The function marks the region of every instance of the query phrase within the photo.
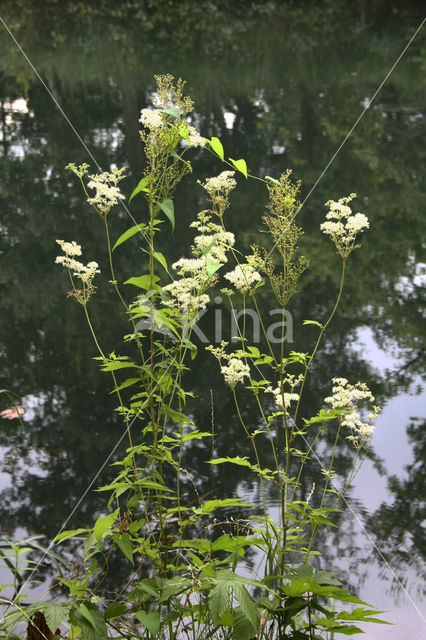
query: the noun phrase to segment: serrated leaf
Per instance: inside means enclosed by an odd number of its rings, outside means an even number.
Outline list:
[[[135,616],[154,638],[157,635],[160,629],[161,622],[160,613],[156,611],[151,612],[139,611],[140,612],[135,612]]]
[[[54,633],[59,628],[63,621],[67,618],[68,614],[68,607],[64,606],[52,601],[47,603],[44,609],[44,614],[46,622],[51,632]]]
[[[234,617],[234,627],[232,636],[232,640],[247,640],[253,637],[253,627],[251,623],[247,618],[241,608],[240,606],[233,611]]]
[[[99,517],[96,522],[94,528],[94,534],[97,541],[99,542],[106,531],[113,525],[117,518],[119,513],[119,509],[116,509],[113,513],[108,515],[104,517]]]
[[[219,139],[216,137],[212,137],[210,141],[209,142],[210,146],[213,150],[220,158],[223,162],[224,158],[224,151],[223,146]]]
[[[121,535],[114,538],[117,545],[128,560],[134,565],[133,554],[133,550],[132,546],[131,539],[128,533],[125,533]]]
[[[233,585],[233,589],[234,595],[240,606],[244,614],[252,626],[254,631],[256,631],[258,625],[258,621],[257,608],[255,603],[249,594],[246,589],[242,584],[237,583]]]
[[[104,612],[104,616],[105,620],[109,620],[122,615],[127,612],[126,606],[121,602],[111,602],[106,608]]]
[[[170,198],[159,203],[158,205],[160,208],[165,214],[171,223],[172,231],[173,232],[175,228],[175,224],[174,205],[172,200]]]
[[[80,604],[78,609],[74,613],[70,614],[70,618],[73,625],[80,627],[83,635],[84,640],[107,640],[107,633],[104,619],[95,605],[89,603],[85,604]]]
[[[81,603],[78,608],[78,612],[93,626],[91,627],[95,627],[95,620],[91,613],[88,609],[84,603]]]
[[[145,176],[140,181],[137,186],[132,193],[129,199],[129,203],[139,192],[143,191],[149,193],[149,189],[145,186],[148,182],[148,178],[149,177]]]
[[[112,249],[112,251],[131,237],[140,232],[142,233],[146,226],[145,224],[139,224],[135,225],[130,228],[120,236],[114,245]]]
[[[229,158],[229,160],[233,165],[236,169],[244,175],[246,179],[248,178],[247,165],[245,160],[241,159],[235,160],[231,158]]]
[[[209,597],[209,603],[210,613],[212,617],[214,624],[218,625],[220,624],[220,620],[223,615],[228,608],[229,602],[229,596],[230,586],[223,582],[219,582],[210,590]]]
[[[143,488],[150,489],[165,491],[172,491],[172,489],[170,489],[164,485],[161,484],[157,482],[147,479],[142,479],[134,482],[133,484],[140,486]]]

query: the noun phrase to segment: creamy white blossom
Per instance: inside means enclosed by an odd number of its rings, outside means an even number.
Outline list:
[[[226,381],[233,390],[237,384],[243,381],[245,377],[250,378],[250,369],[248,365],[243,362],[240,358],[230,356],[228,360],[228,365],[221,365],[221,371]]]
[[[211,234],[203,234],[194,237],[194,254],[207,256],[209,261],[221,263],[226,263],[228,259],[227,254],[230,248],[234,246],[235,242],[235,235],[231,232],[225,231],[218,225],[211,223],[210,227]]]
[[[218,194],[222,195],[227,196],[231,190],[235,188],[236,184],[236,180],[234,179],[235,171],[222,171],[218,176],[214,177],[208,178],[202,186],[209,194],[211,196]]]
[[[64,252],[67,256],[79,256],[82,254],[81,247],[82,246],[78,245],[75,241],[68,242],[58,239],[56,241],[61,247]]]
[[[178,311],[187,315],[189,320],[193,318],[198,312],[205,309],[210,299],[208,295],[204,293],[200,281],[198,277],[184,277],[163,287],[163,291],[169,295],[169,300],[162,303]]]
[[[291,392],[282,392],[280,386],[277,386],[275,389],[269,386],[265,388],[265,392],[273,394],[274,398],[275,404],[282,409],[287,409],[290,405],[291,402],[297,402],[299,399],[299,394]]]
[[[55,257],[55,263],[64,266],[72,275],[80,280],[82,284],[82,288],[78,289],[73,285],[73,290],[69,293],[76,297],[81,304],[86,304],[95,290],[93,283],[94,276],[100,272],[98,262],[91,261],[86,265],[76,260],[71,256],[76,255],[81,255],[81,246],[74,242],[66,242],[62,240],[56,240],[66,254]]]
[[[208,140],[199,134],[199,132],[191,125],[187,124],[186,128],[189,138],[184,140],[187,146],[192,147],[203,147],[207,144]]]
[[[380,412],[380,408],[373,404],[375,399],[368,388],[366,384],[358,381],[354,385],[350,384],[346,378],[333,378],[332,396],[325,398],[326,403],[331,404],[332,408],[344,408],[350,411],[343,415],[341,421],[342,426],[346,426],[351,430],[351,434],[347,437],[359,450],[366,441],[370,439],[375,430],[373,422]],[[360,402],[369,404],[371,408],[370,412],[366,415],[367,421],[363,420],[358,406]]]
[[[112,172],[105,172],[98,174],[90,175],[90,180],[87,186],[96,190],[95,196],[88,198],[88,203],[98,209],[100,213],[106,215],[114,205],[118,204],[119,200],[123,200],[125,197],[120,191],[117,185],[120,180],[124,178],[123,173],[125,169],[123,168],[119,170],[114,168]]]
[[[139,120],[145,127],[151,130],[156,130],[162,128],[164,125],[164,120],[162,115],[160,111],[156,109],[145,108],[141,110],[141,116]]]
[[[180,259],[172,265],[173,269],[176,270],[179,275],[194,274],[202,274],[207,276],[205,269],[207,260],[205,256],[202,256],[198,258],[182,258]]]
[[[224,277],[230,281],[240,293],[244,294],[248,293],[255,283],[262,281],[262,277],[254,268],[251,264],[240,264],[235,267],[233,271],[227,273]]]
[[[329,211],[326,215],[326,221],[319,226],[325,234],[330,236],[342,258],[346,259],[352,251],[360,246],[355,244],[357,234],[369,228],[369,222],[367,217],[361,213],[357,213],[352,215],[352,211],[348,204],[352,199],[356,197],[356,194],[350,194],[350,196],[340,199],[336,202],[331,200],[325,204],[329,207]]]

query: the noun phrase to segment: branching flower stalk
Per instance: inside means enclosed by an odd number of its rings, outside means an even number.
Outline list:
[[[72,295],[83,307],[102,371],[110,372],[130,443],[122,460],[114,462],[120,469],[112,483],[100,489],[110,493],[107,515],[100,515],[93,526],[59,534],[56,543],[75,537],[85,537],[81,566],[61,583],[71,592],[65,604],[39,603],[26,610],[17,599],[8,630],[20,620],[30,621],[35,611],[44,611],[52,635],[60,612],[69,623],[68,638],[88,640],[110,634],[142,639],[173,640],[223,639],[250,637],[279,640],[292,636],[320,637],[331,627],[344,632],[347,621],[366,621],[372,610],[358,608],[341,620],[331,602],[347,591],[335,586],[334,574],[315,569],[309,562],[319,528],[349,487],[357,470],[361,450],[369,443],[379,410],[364,382],[352,384],[342,377],[333,379],[332,393],[323,403],[331,406],[299,425],[299,413],[310,366],[341,301],[347,258],[357,246],[357,235],[370,226],[364,213],[353,214],[349,205],[355,194],[327,203],[329,210],[320,229],[332,239],[343,264],[337,300],[326,323],[321,328],[311,355],[285,350],[285,311],[309,262],[297,252],[302,230],[293,222],[300,208],[297,198],[299,187],[288,170],[277,179],[250,175],[245,160],[228,159],[218,138],[204,139],[192,125],[193,102],[183,94],[184,82],[166,75],[157,77],[151,106],[141,109],[141,137],[146,159],[145,171],[130,197],[143,197],[145,221],[126,231],[112,248],[108,220],[112,208],[125,198],[118,187],[125,174],[122,169],[88,176],[88,164],[67,166],[80,179],[86,199],[103,220],[111,281],[134,330],[124,341],[135,348],[136,358],[104,353],[87,309],[96,289],[92,281],[99,272],[97,262],[80,263],[81,247],[75,242],[58,241],[65,253],[55,260],[67,268]],[[193,394],[184,387],[188,356],[197,356],[197,346],[191,341],[198,314],[207,308],[212,293],[223,281],[232,312],[236,315],[233,295],[241,296],[243,320],[235,323],[239,345],[230,349],[226,342],[208,348],[217,359],[253,457],[211,459],[210,464],[236,464],[253,474],[260,491],[263,514],[252,518],[215,517],[221,507],[241,509],[241,500],[234,498],[206,500],[184,465],[184,447],[215,434],[198,430],[193,418],[185,414],[186,400]],[[192,169],[185,155],[193,148],[206,148],[225,164],[225,170],[201,182],[209,203],[190,225],[196,232],[189,257],[183,256],[171,266],[176,276],[171,283],[162,283],[156,261],[170,274],[165,256],[154,249],[162,223],[175,225],[173,198],[175,187]],[[268,191],[267,214],[263,219],[276,253],[255,244],[247,255],[239,252],[225,222],[238,174],[264,182]],[[129,303],[122,295],[114,266],[113,251],[141,230],[147,243],[144,275],[125,280],[139,289],[139,296]],[[307,463],[313,457],[320,433],[338,421],[330,457],[323,471],[322,495],[314,484],[306,500],[296,500]],[[277,350],[268,336],[256,292],[267,283],[283,312],[280,346]],[[340,438],[345,432],[355,451],[352,470],[337,498],[328,506]],[[109,603],[100,590],[115,554],[132,567]],[[243,576],[239,570],[246,550],[260,550],[266,557],[264,578]],[[245,316],[249,298],[258,313],[267,353],[251,343]],[[267,487],[278,488],[281,507],[279,521],[274,522],[267,509]],[[252,393],[259,416],[245,416],[237,386],[241,384]],[[264,465],[260,438],[267,438],[272,452],[273,470]],[[296,437],[313,434],[304,452],[295,448]],[[196,500],[185,495],[185,477],[192,485]],[[370,405],[366,418],[361,412],[361,403]],[[121,379],[130,367],[135,377]],[[146,331],[137,331],[139,320],[143,320]],[[318,600],[326,585],[328,596]],[[103,561],[93,569],[96,555]],[[308,545],[304,534],[311,532]],[[317,612],[324,612],[324,624]]]

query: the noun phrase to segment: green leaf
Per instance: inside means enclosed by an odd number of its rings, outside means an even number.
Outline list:
[[[159,205],[158,205],[168,218],[171,224],[172,230],[173,233],[175,226],[175,224],[174,205],[172,200],[170,198],[159,203]]]
[[[208,276],[210,277],[224,265],[219,263],[214,263],[210,261],[207,260],[206,264],[206,268]]]
[[[154,287],[158,286],[156,284],[160,277],[154,275],[152,277],[148,274],[137,277],[132,277],[124,282],[124,284],[131,284],[147,291],[151,288],[151,283]]]
[[[53,542],[58,543],[70,538],[80,537],[79,536],[83,533],[87,535],[89,533],[88,529],[78,528],[80,529],[65,531],[59,534],[54,538]]]
[[[173,409],[167,405],[164,405],[163,409],[164,413],[168,416],[174,421],[180,424],[194,424],[194,421],[188,416],[184,414]]]
[[[247,180],[248,176],[246,161],[243,159],[235,160],[231,158],[229,158],[229,160],[238,171],[242,173],[245,177]]]
[[[236,599],[240,605],[243,612],[246,617],[252,626],[255,632],[258,626],[258,621],[257,608],[255,603],[249,594],[244,586],[236,582],[233,586],[233,591]]]
[[[96,522],[94,528],[94,534],[97,541],[99,542],[106,531],[113,525],[117,518],[119,513],[119,509],[116,509],[113,513],[108,515],[104,517],[99,517]]]
[[[105,610],[104,615],[105,620],[109,620],[122,615],[127,612],[126,606],[121,602],[113,602],[109,604]]]
[[[252,466],[247,457],[242,458],[238,456],[234,457],[218,458],[213,460],[207,461],[207,463],[212,464],[217,464],[230,463],[235,464],[239,466],[243,466],[251,468]]]
[[[248,620],[241,607],[239,607],[234,610],[234,628],[232,636],[232,640],[247,640],[253,637],[253,630],[254,632],[252,623]]]
[[[134,565],[133,554],[133,550],[131,541],[130,537],[128,533],[125,533],[115,538],[115,542],[127,559]]]
[[[228,608],[229,602],[229,593],[230,589],[229,585],[223,582],[219,582],[210,590],[209,597],[209,605],[210,611],[214,624],[218,625],[220,624],[220,620],[225,612]]]
[[[108,393],[112,394],[123,389],[131,386],[141,381],[140,378],[127,378],[122,384],[115,388],[111,391]]]
[[[147,192],[149,193],[149,189],[145,186],[148,182],[148,178],[149,177],[145,176],[140,181],[137,186],[132,193],[129,199],[129,203],[133,198],[133,197],[137,195],[138,193],[142,191]]]
[[[116,247],[117,247],[123,243],[128,239],[133,236],[137,233],[139,232],[143,233],[144,229],[146,229],[147,226],[144,224],[138,224],[136,225],[135,225],[130,228],[120,236],[114,245],[112,249],[114,251]]]
[[[58,629],[62,623],[68,615],[68,607],[64,605],[61,605],[53,601],[47,603],[44,609],[44,613],[47,625],[52,633],[55,633],[56,629]]]
[[[78,607],[77,611],[71,612],[70,619],[73,625],[81,628],[84,640],[107,640],[107,633],[104,618],[98,610],[96,606],[90,603],[82,604]]]
[[[157,611],[150,612],[141,611],[135,612],[135,616],[154,638],[157,635],[160,629],[161,622],[160,613]]]
[[[209,142],[210,146],[213,150],[220,158],[223,162],[224,158],[224,151],[223,146],[219,139],[216,137],[212,137],[210,141]]]
[[[163,113],[170,115],[179,121],[181,120],[181,112],[179,108],[177,107],[170,107],[166,109],[159,109],[160,112]]]
[[[142,487],[142,488],[158,490],[165,491],[171,491],[173,490],[169,488],[164,485],[161,484],[152,480],[146,479],[142,479],[135,481],[134,484]]]
[[[94,627],[95,627],[95,621],[93,616],[84,603],[81,603],[78,608],[78,612],[87,620],[88,620],[90,624]]]
[[[161,252],[153,252],[153,256],[164,268],[167,272],[168,268],[166,259],[164,256]]]

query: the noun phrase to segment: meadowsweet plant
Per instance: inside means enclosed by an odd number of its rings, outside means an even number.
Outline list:
[[[59,628],[61,637],[89,640],[116,638],[207,639],[314,639],[357,633],[356,622],[379,622],[370,606],[348,593],[328,566],[323,568],[315,543],[320,529],[332,526],[340,503],[358,469],[363,451],[370,441],[379,409],[365,383],[336,377],[329,381],[330,396],[317,399],[318,414],[308,419],[299,415],[310,366],[340,302],[348,258],[357,245],[358,235],[370,226],[365,215],[353,212],[348,204],[356,195],[327,203],[329,211],[320,229],[331,238],[342,261],[341,280],[334,307],[325,321],[305,320],[319,334],[311,352],[287,351],[284,341],[272,345],[263,321],[265,352],[253,344],[244,316],[237,324],[238,342],[207,346],[220,369],[225,386],[233,398],[243,437],[249,441],[252,456],[211,458],[209,465],[239,465],[259,486],[260,504],[249,504],[232,496],[221,499],[199,495],[189,469],[183,467],[183,450],[202,440],[209,441],[213,435],[210,425],[195,424],[185,407],[192,390],[185,387],[183,374],[197,356],[197,347],[191,339],[196,316],[207,308],[218,288],[233,307],[237,296],[244,308],[249,299],[261,317],[258,289],[269,287],[283,312],[300,286],[300,277],[309,265],[297,246],[303,230],[296,225],[299,185],[287,170],[278,178],[249,176],[245,160],[227,158],[219,138],[205,139],[192,125],[193,100],[184,95],[184,82],[158,75],[151,107],[141,109],[141,136],[147,167],[130,196],[144,202],[140,220],[112,243],[107,221],[124,198],[119,185],[124,169],[90,175],[88,165],[67,165],[80,181],[88,204],[102,219],[113,286],[131,327],[124,338],[134,355],[106,354],[89,311],[96,302],[94,279],[100,270],[94,260],[84,264],[77,259],[84,253],[75,240],[57,240],[63,252],[55,262],[67,269],[71,296],[81,303],[98,352],[99,369],[111,376],[118,412],[129,435],[126,452],[114,463],[118,474],[109,485],[98,488],[108,496],[105,512],[90,526],[60,533],[54,542],[59,545],[71,538],[82,541],[81,564],[58,579],[66,592],[23,608],[18,601],[2,622],[11,633],[22,620],[28,624],[28,637],[52,638]],[[205,194],[205,209],[193,215],[194,240],[185,255],[169,267],[166,256],[157,250],[157,237],[165,223],[175,229],[174,189],[191,170],[191,152],[195,146],[213,154],[218,161],[218,174],[199,183]],[[231,213],[230,194],[236,189],[238,175],[264,181],[267,211],[262,220],[270,244],[254,244],[246,253],[226,226]],[[114,251],[123,251],[125,241],[139,233],[147,254],[137,273],[119,277],[114,270]],[[315,482],[307,498],[301,499],[300,489],[305,472],[316,456],[315,445],[325,431],[335,443],[321,455],[322,479]],[[335,486],[335,456],[340,438],[353,453],[353,467],[343,486]],[[112,559],[118,555],[127,563],[128,574],[112,596],[101,588]],[[249,575],[244,563],[247,553],[260,557],[264,575]],[[223,507],[246,510],[245,519],[222,519]],[[255,412],[246,419],[241,404],[247,392],[253,395]],[[267,496],[279,495],[279,519],[269,514]],[[158,338],[157,326],[163,326],[172,338],[168,343]],[[274,466],[268,468],[261,456],[267,447]]]

